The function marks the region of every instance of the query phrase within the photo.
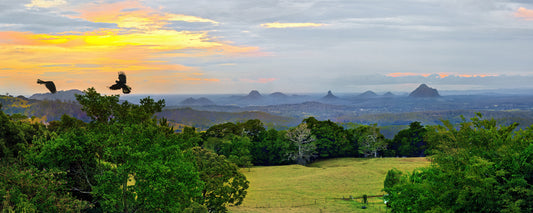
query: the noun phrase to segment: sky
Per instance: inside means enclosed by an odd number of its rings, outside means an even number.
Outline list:
[[[395,91],[411,91],[423,83],[439,90],[533,89],[533,1],[527,0],[272,0],[60,0],[0,0],[0,94],[25,95],[48,92],[44,86],[36,84],[37,79],[54,81],[58,90],[85,89],[92,87],[102,94],[121,94],[108,89],[118,77],[117,72],[125,72],[133,94],[239,94],[257,90],[262,93],[282,92],[290,94],[299,93],[325,93],[329,90],[340,93],[359,93],[369,90],[378,92]]]

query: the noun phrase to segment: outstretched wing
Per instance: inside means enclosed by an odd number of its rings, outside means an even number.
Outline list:
[[[126,84],[126,76],[124,72],[119,72],[119,76],[118,79],[119,77],[119,82],[123,84]]]
[[[45,85],[46,85],[46,86],[51,93],[56,93],[56,87],[54,83],[52,82],[54,81],[47,81]]]
[[[115,84],[109,87],[111,90],[117,90],[122,88],[122,84],[116,83],[118,84]]]
[[[40,79],[37,79],[37,83],[40,84],[45,84],[46,88],[52,93],[56,93],[56,88],[54,83],[52,82],[54,81],[44,81]]]

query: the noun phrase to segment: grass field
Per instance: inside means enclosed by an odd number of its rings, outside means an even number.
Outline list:
[[[297,165],[261,167],[256,167],[242,170],[250,182],[247,196],[241,206],[230,206],[229,210],[236,213],[245,212],[372,212],[385,212],[386,208],[381,197],[370,198],[366,209],[362,209],[363,204],[360,198],[365,194],[369,196],[382,195],[383,182],[388,170],[394,168],[404,171],[411,171],[416,168],[430,165],[426,158],[376,158],[372,159],[350,158],[341,158],[316,162],[306,167]],[[349,199],[351,195],[355,199]]]

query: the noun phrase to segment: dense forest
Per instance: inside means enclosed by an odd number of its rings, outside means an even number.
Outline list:
[[[191,127],[184,127],[180,133],[176,133],[169,120],[154,116],[164,110],[165,100],[155,101],[149,97],[140,100],[140,105],[119,101],[119,97],[101,95],[91,88],[76,97],[81,111],[87,116],[88,121],[64,114],[58,120],[47,122],[15,113],[9,115],[0,111],[0,186],[1,208],[8,211],[68,212],[73,211],[100,212],[225,212],[228,205],[240,205],[245,198],[249,183],[239,169],[257,165],[265,166],[291,164],[306,165],[316,160],[343,157],[413,157],[428,156],[433,165],[405,175],[395,169],[388,172],[384,185],[388,204],[396,212],[442,211],[529,212],[533,211],[533,129],[529,128],[517,130],[517,124],[498,126],[495,119],[483,119],[481,113],[470,120],[463,118],[458,126],[443,120],[443,125],[425,126],[416,120],[388,140],[377,125],[350,124],[344,126],[329,120],[321,121],[313,117],[304,118],[297,126],[283,130],[269,127],[258,119],[212,125],[203,132]]]

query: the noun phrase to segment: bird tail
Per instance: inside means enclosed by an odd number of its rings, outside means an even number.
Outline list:
[[[44,84],[45,82],[39,79],[37,79],[37,83],[40,84]]]

